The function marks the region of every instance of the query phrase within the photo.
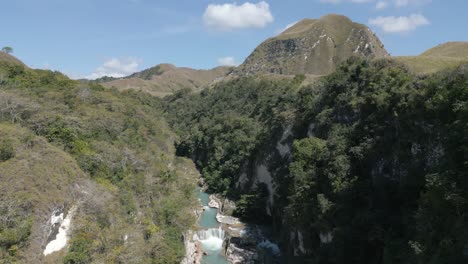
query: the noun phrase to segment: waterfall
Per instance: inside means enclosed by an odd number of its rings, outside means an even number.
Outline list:
[[[198,240],[204,240],[215,237],[216,238],[223,239],[224,241],[225,235],[225,231],[220,227],[216,228],[212,228],[204,230],[198,231],[197,234]]]
[[[225,237],[225,231],[220,227],[218,228],[212,228],[204,230],[199,231],[195,234],[194,239],[200,241],[202,245],[204,250],[208,253],[213,253],[218,251],[221,250]]]

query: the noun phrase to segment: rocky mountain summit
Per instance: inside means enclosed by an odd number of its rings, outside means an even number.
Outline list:
[[[356,23],[344,16],[331,14],[324,16],[319,19],[306,19],[302,20],[275,37],[268,39],[258,46],[240,67],[234,72],[239,75],[266,74],[287,74],[285,75],[303,74],[322,75],[331,73],[337,65],[341,63],[350,57],[356,55],[371,58],[378,58],[390,56],[389,55],[380,41],[370,29],[364,25]]]

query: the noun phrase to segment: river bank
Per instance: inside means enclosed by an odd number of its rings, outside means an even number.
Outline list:
[[[197,216],[199,216],[198,226],[198,230],[192,230],[188,232],[185,237],[185,245],[187,254],[181,264],[226,264],[230,263],[237,264],[243,263],[247,264],[252,263],[280,263],[280,251],[277,245],[266,239],[265,233],[263,228],[255,225],[250,225],[243,223],[237,218],[226,214],[231,214],[235,209],[235,203],[226,199],[222,200],[215,195],[211,195],[200,189],[197,194],[201,205],[197,212]]]

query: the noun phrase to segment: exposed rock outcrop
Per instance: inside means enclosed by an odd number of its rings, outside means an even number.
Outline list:
[[[197,264],[201,263],[201,260],[203,255],[203,251],[199,242],[193,240],[194,235],[194,231],[188,231],[184,236],[184,242],[186,254],[184,258],[181,263],[182,264]]]
[[[210,200],[208,204],[209,207],[219,209],[220,207],[219,203],[217,199],[215,199],[214,195],[210,195]]]

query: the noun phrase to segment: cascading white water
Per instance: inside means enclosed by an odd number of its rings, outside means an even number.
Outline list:
[[[221,239],[224,239],[225,237],[225,231],[220,227],[216,228],[212,228],[204,230],[199,231],[197,232],[197,236],[199,240],[205,240],[213,237]]]
[[[218,228],[212,228],[204,230],[199,231],[195,234],[194,239],[200,241],[204,250],[209,254],[221,250],[225,237],[225,231],[220,227]]]

